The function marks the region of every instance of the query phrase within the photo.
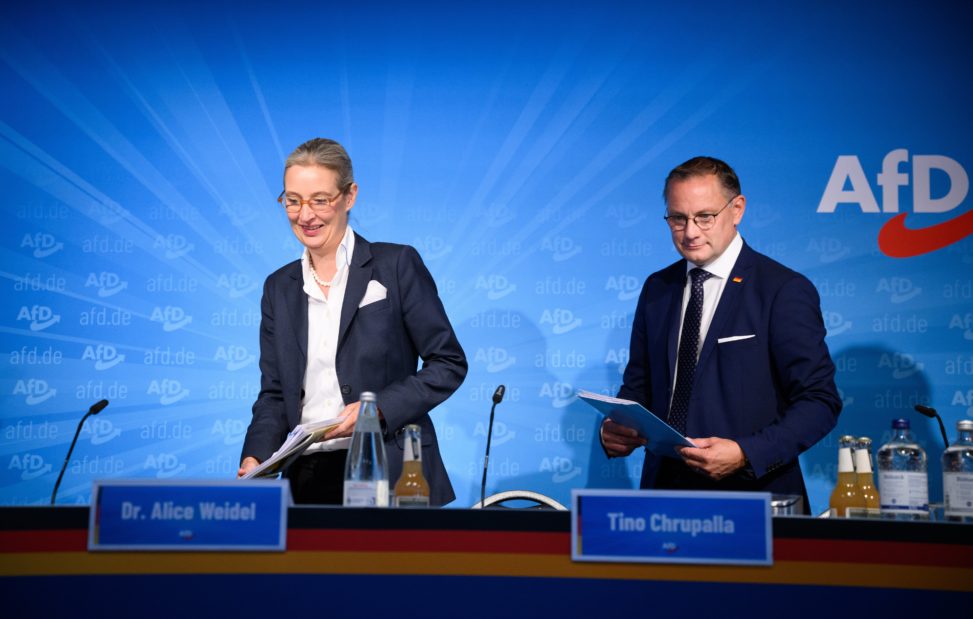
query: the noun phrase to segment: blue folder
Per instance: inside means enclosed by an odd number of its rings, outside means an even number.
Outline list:
[[[648,441],[647,449],[658,455],[680,458],[675,448],[679,446],[696,447],[690,440],[637,402],[603,395],[579,389],[577,396],[614,422],[637,430],[640,436]]]

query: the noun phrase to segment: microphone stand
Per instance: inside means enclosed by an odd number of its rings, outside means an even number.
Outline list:
[[[936,419],[940,428],[944,443],[946,448],[949,449],[949,444],[944,424],[938,412],[934,408],[918,404],[913,407],[916,411],[928,417]]]
[[[70,459],[72,453],[80,434],[82,428],[85,421],[91,416],[101,412],[108,404],[108,400],[101,400],[90,407],[88,411],[82,418],[77,427],[76,432],[72,441],[52,492],[50,504],[53,506],[55,503],[57,493]]]
[[[488,429],[488,435],[487,439],[483,473],[481,484],[481,495],[480,508],[485,509],[485,490],[491,441],[492,437],[492,430],[494,422],[494,416],[496,407],[502,400],[505,390],[504,386],[500,384],[493,396],[493,403],[491,407]]]

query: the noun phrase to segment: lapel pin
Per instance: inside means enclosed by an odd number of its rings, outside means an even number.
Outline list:
[[[743,278],[741,277],[733,277],[732,280],[735,283],[741,283],[743,282]]]

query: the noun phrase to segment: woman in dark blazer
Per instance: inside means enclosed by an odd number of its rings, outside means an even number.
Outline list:
[[[433,279],[414,248],[402,244],[371,243],[352,231],[347,218],[357,196],[350,158],[338,142],[317,138],[300,145],[287,159],[281,201],[295,235],[305,248],[302,258],[279,269],[266,279],[261,303],[260,350],[261,387],[242,449],[240,476],[273,454],[296,425],[339,416],[343,422],[285,472],[297,503],[341,503],[345,454],[359,411],[360,392],[376,392],[389,464],[390,484],[394,484],[401,472],[403,448],[399,432],[406,424],[419,424],[422,433],[424,473],[431,487],[431,504],[444,505],[455,497],[438,448],[437,435],[427,412],[453,394],[468,372],[466,358],[447,317]]]

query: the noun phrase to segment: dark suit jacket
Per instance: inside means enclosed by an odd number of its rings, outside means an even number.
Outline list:
[[[826,334],[821,314],[819,297],[810,280],[744,245],[725,287],[700,352],[688,413],[686,434],[691,437],[721,437],[737,441],[748,459],[748,468],[716,483],[689,470],[681,461],[646,453],[641,482],[642,488],[732,489],[803,495],[808,506],[805,488],[797,457],[833,429],[842,405],[834,382],[835,369],[824,340]],[[682,260],[648,277],[643,287],[634,319],[629,362],[618,397],[638,401],[663,419],[667,415],[673,387],[683,292],[686,279],[686,260]],[[721,342],[724,338],[753,335],[747,338]]]
[[[414,247],[387,243],[371,243],[356,235],[340,320],[335,368],[345,404],[356,402],[363,391],[375,391],[386,429],[385,442],[391,485],[395,483],[402,471],[403,443],[398,431],[411,422],[421,426],[423,470],[431,489],[431,504],[441,505],[452,501],[455,497],[438,448],[437,437],[428,412],[451,395],[463,381],[467,371],[466,358],[447,317],[432,278]],[[261,305],[260,348],[261,390],[255,403],[242,454],[262,461],[271,456],[300,421],[300,405],[307,361],[308,301],[303,289],[302,266],[298,259],[270,275],[265,282]],[[387,289],[387,298],[358,308],[370,280],[376,280]],[[417,371],[419,357],[423,360],[422,368]]]

